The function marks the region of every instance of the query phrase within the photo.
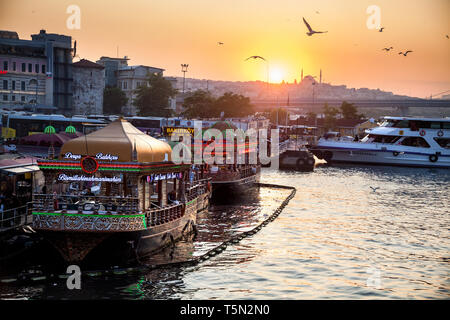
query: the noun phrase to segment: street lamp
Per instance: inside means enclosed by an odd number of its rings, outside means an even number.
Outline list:
[[[181,64],[183,75],[183,94],[185,91],[185,74],[187,71],[187,69],[189,65],[187,64]]]

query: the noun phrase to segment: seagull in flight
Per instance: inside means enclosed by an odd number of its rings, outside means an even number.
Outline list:
[[[446,38],[449,39],[449,35],[446,35]]]
[[[384,32],[382,31],[386,28],[382,27],[379,29],[379,32]]]
[[[254,55],[255,56],[251,56],[244,60],[246,61],[250,59],[261,59],[265,61],[266,61],[266,59],[260,56]]]
[[[370,186],[370,188],[374,191],[372,192],[377,192],[375,191],[381,187],[374,187]]]
[[[308,32],[306,34],[309,36],[311,36],[316,33],[325,33],[328,31],[321,32],[323,31],[314,31],[305,19],[303,16],[303,21],[308,29]]]
[[[414,51],[408,50],[407,51],[403,53],[404,52],[400,52],[398,53],[399,55],[402,54],[406,57],[408,53],[413,52]]]
[[[381,50],[384,50],[388,52],[392,49],[394,48],[392,46],[388,48],[384,48]]]
[[[218,45],[223,45],[225,43],[222,42],[218,42]]]

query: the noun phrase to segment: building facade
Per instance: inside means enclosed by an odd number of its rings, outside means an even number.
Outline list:
[[[20,40],[17,33],[9,31],[0,31],[0,67],[2,72],[0,72],[1,87],[0,104],[8,106],[42,104],[56,107],[58,112],[69,115],[73,113],[72,104],[72,42],[70,36],[46,33],[44,29],[38,34],[31,35],[32,40]]]
[[[102,65],[83,59],[73,64],[73,105],[75,114],[80,115],[91,115],[93,114],[98,115],[103,114],[103,94],[105,86],[105,69]]]
[[[116,72],[117,80],[117,86],[125,93],[128,100],[127,104],[123,109],[123,114],[131,116],[136,115],[138,111],[134,104],[134,100],[136,96],[135,90],[141,86],[148,85],[148,78],[150,74],[158,73],[163,74],[164,69],[157,68],[146,66],[140,65],[135,66],[130,66],[121,69]]]
[[[122,69],[128,67],[128,60],[129,60],[127,56],[124,56],[124,58],[114,58],[102,56],[99,60],[96,61],[96,63],[101,65],[104,66],[105,70],[105,86],[108,87],[117,87],[117,77],[116,72],[120,69]]]
[[[18,37],[17,32],[11,32],[1,31],[0,36],[0,104],[5,105],[14,106],[26,104],[47,104],[46,95],[47,79],[46,75],[47,69],[47,61],[44,48],[37,46],[26,46]]]

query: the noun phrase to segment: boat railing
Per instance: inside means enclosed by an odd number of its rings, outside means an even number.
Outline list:
[[[182,217],[185,212],[184,203],[174,203],[174,204],[159,208],[155,209],[150,209],[146,211],[146,218],[148,226],[155,226],[169,222]]]
[[[4,232],[10,230],[15,229],[20,227],[31,223],[31,214],[30,216],[31,210],[31,202],[25,205],[18,207],[5,210],[2,210],[0,214],[0,232]]]
[[[211,181],[211,177],[194,181],[192,185],[191,186],[190,184],[186,190],[187,201],[191,201],[192,200],[200,195],[205,194],[207,191],[207,183]]]
[[[33,211],[46,212],[77,213],[93,214],[122,214],[139,213],[139,198],[134,197],[108,196],[97,196],[85,195],[81,196],[75,195],[64,195],[42,194],[34,194],[33,207]]]

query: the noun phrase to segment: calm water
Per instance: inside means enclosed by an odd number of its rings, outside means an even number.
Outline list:
[[[405,298],[450,299],[450,213],[450,170],[341,166],[337,167],[319,167],[312,173],[281,172],[263,168],[261,182],[296,186],[298,192],[279,217],[255,235],[227,248],[223,253],[195,267],[160,269],[142,273],[97,277],[83,279],[81,290],[66,290],[64,279],[51,283],[39,283],[27,285],[0,284],[0,298],[69,299],[73,298],[106,299],[110,298],[143,299],[368,299]],[[209,212],[202,213],[199,218],[199,234],[195,241],[185,241],[178,244],[174,251],[166,250],[147,263],[151,264],[170,259],[174,261],[188,259],[200,254],[235,233],[247,230],[270,214],[290,192],[261,188],[246,200],[233,199],[214,204]]]

